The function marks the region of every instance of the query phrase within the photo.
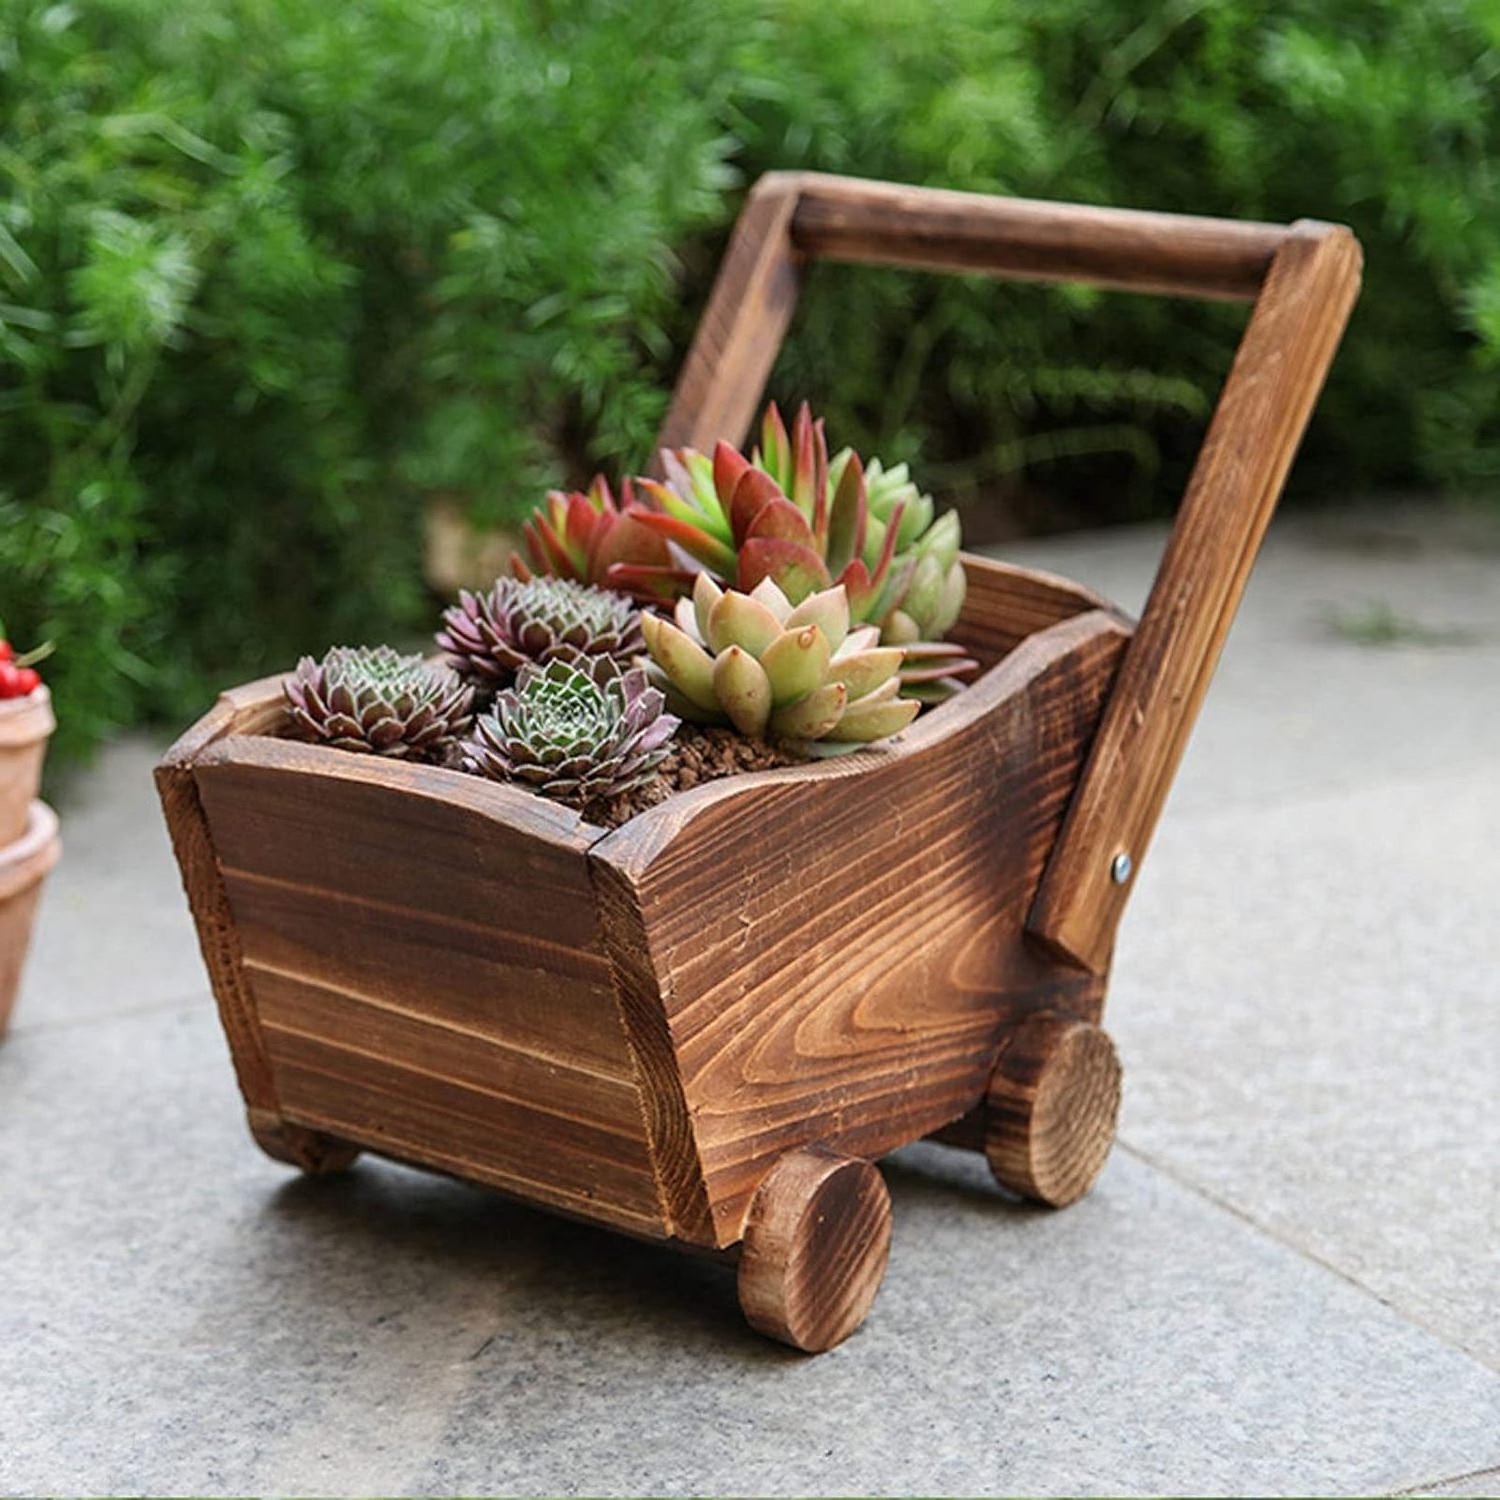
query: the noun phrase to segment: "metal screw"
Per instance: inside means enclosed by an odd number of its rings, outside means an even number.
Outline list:
[[[1115,855],[1111,865],[1111,876],[1114,883],[1122,885],[1129,880],[1133,871],[1133,862],[1131,856],[1123,851]]]

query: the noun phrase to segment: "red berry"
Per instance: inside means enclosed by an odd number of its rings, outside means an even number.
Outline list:
[[[40,674],[33,668],[21,668],[16,673],[16,678],[19,696],[25,696],[35,691],[41,684]]]
[[[7,663],[13,660],[15,654],[13,646],[8,640],[0,639],[0,663]]]
[[[16,668],[8,662],[0,663],[0,700],[13,698],[20,696],[20,682],[21,670]]]

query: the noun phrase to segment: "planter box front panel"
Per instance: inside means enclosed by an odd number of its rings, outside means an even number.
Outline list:
[[[572,817],[530,798],[450,773],[267,739],[230,737],[203,754],[194,772],[239,941],[243,967],[282,1115],[288,1120],[641,1233],[664,1233],[645,1129],[645,1111],[595,921],[583,836]]]

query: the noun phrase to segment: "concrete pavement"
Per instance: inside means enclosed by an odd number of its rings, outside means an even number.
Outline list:
[[[12,1037],[0,1051],[0,1492],[106,1493],[1497,1494],[1500,1480],[1500,527],[1382,511],[1276,525],[1123,928],[1108,1016],[1128,1075],[1121,1143],[1092,1198],[1059,1215],[1006,1202],[973,1157],[920,1145],[885,1164],[897,1215],[891,1269],[867,1328],[831,1355],[802,1360],[744,1331],[723,1271],[549,1217],[462,1185],[366,1160],[345,1179],[299,1182],[250,1144],[148,777],[156,747],[137,739],[114,747],[64,807],[66,854],[49,890]],[[1137,608],[1162,534],[1149,528],[1028,544],[1007,554],[1081,578]]]

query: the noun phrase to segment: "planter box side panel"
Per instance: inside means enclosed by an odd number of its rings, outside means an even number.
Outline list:
[[[1025,915],[1092,738],[1128,632],[1097,610],[1034,635],[960,697],[924,718],[892,744],[849,761],[764,773],[751,784],[716,783],[655,809],[596,845],[591,857],[633,885],[711,1207],[714,1244],[738,1240],[750,1195],[781,1151],[813,1142],[872,1158],[963,1116],[982,1094],[1004,1029],[1022,1013],[1047,1004],[1097,1006],[1097,983],[1056,966],[1023,937]]]
[[[155,780],[201,952],[231,1056],[238,1086],[248,1110],[280,1115],[255,1009],[247,988],[238,937],[190,761],[191,749],[184,742],[213,728],[224,716],[220,705],[176,744],[156,769]]]
[[[966,577],[966,599],[961,617],[947,637],[963,647],[987,669],[994,666],[1024,641],[1058,623],[1098,610],[1128,627],[1129,619],[1108,600],[1067,578],[964,552],[962,556]]]
[[[585,854],[592,830],[563,831],[549,807],[528,823],[490,805],[495,789],[453,773],[266,739],[230,737],[206,750],[193,770],[240,946],[245,981],[283,1118],[399,1158],[454,1173],[638,1234],[665,1233],[641,1094],[597,928]]]

